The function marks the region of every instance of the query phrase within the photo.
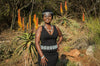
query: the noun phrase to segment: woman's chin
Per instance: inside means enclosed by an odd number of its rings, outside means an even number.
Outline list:
[[[50,24],[50,22],[45,22],[46,24]]]

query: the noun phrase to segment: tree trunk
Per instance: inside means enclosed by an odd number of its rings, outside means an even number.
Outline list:
[[[30,11],[30,15],[32,15],[34,3],[34,0],[31,0],[32,4],[31,10]]]
[[[13,7],[12,16],[12,20],[10,30],[11,28],[11,30],[15,28],[14,26],[15,24],[15,17],[16,19],[15,13],[15,9]]]

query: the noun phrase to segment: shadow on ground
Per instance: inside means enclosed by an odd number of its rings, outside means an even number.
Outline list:
[[[56,66],[67,66],[67,64],[69,61],[70,60],[66,59],[66,55],[64,54],[62,54],[58,61],[58,62]]]

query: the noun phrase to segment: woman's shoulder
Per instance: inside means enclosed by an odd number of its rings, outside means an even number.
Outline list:
[[[37,30],[38,31],[42,31],[42,26],[39,26]]]
[[[38,29],[42,29],[42,26],[39,26]]]
[[[53,25],[55,27],[57,28],[55,29],[59,29],[57,25]]]

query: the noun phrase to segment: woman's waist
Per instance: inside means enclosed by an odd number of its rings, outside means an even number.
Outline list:
[[[53,50],[42,50],[43,54],[50,54],[48,55],[53,54],[59,53],[57,51],[57,49]]]
[[[55,42],[41,42],[41,45],[48,46],[57,45],[57,43]]]
[[[54,50],[58,48],[57,44],[49,45],[42,45],[41,43],[40,48],[41,46],[41,50]]]

